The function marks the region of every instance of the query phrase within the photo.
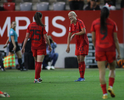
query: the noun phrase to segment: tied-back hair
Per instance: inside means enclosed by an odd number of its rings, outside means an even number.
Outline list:
[[[101,31],[105,31],[107,27],[106,26],[106,19],[108,18],[109,14],[109,9],[107,7],[103,7],[101,11],[100,24],[101,27],[100,28]]]
[[[45,26],[41,21],[40,19],[42,16],[43,15],[39,12],[36,12],[34,16],[35,22],[38,24],[36,25]]]

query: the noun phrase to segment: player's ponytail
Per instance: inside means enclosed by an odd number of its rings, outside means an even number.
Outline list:
[[[42,14],[40,12],[36,12],[34,16],[35,22],[38,24],[36,25],[45,26],[41,21],[40,18],[42,18]]]
[[[101,31],[105,31],[106,29],[106,19],[108,18],[109,14],[109,9],[107,7],[103,7],[101,11],[100,24],[101,27],[100,28]]]

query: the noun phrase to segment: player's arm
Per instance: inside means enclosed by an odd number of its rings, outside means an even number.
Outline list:
[[[9,37],[6,42],[6,43],[3,48],[6,48],[9,42]]]
[[[115,45],[118,53],[119,59],[120,57],[120,51],[119,44],[117,36],[117,33],[115,31],[113,35],[114,35],[114,39]]]
[[[86,34],[86,29],[84,28],[82,28],[80,32],[74,34],[77,35],[81,35]]]
[[[71,37],[72,33],[70,32],[69,32],[67,40],[67,47],[69,47],[71,39]]]
[[[70,51],[70,45],[71,37],[72,33],[70,32],[69,32],[67,40],[67,47],[66,52],[69,53]]]
[[[49,46],[49,50],[51,51],[52,50],[49,39],[47,35],[48,34],[44,34],[45,41],[46,41]]]
[[[22,49],[22,53],[26,52],[25,51],[25,47],[28,40],[30,34],[28,33],[26,33],[26,35],[23,45]]]
[[[95,48],[95,38],[96,40],[95,32],[92,32],[92,42]]]

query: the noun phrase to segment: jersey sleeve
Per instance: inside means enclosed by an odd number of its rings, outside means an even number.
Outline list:
[[[43,34],[47,34],[46,29],[45,31],[45,27],[41,28],[43,29]]]
[[[85,28],[84,22],[82,21],[80,21],[79,24],[81,29],[84,28]]]
[[[118,30],[116,23],[114,23],[114,32],[117,32]]]
[[[95,32],[94,23],[94,21],[91,26],[91,32]]]
[[[26,31],[26,33],[29,33],[31,31],[29,29],[30,25],[29,25]]]
[[[14,31],[12,30],[10,30],[10,36],[14,36]]]

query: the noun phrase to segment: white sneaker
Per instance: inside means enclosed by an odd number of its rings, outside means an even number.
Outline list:
[[[46,69],[49,70],[51,69],[51,66],[47,66]]]
[[[53,66],[51,66],[51,69],[54,70],[56,68]]]

